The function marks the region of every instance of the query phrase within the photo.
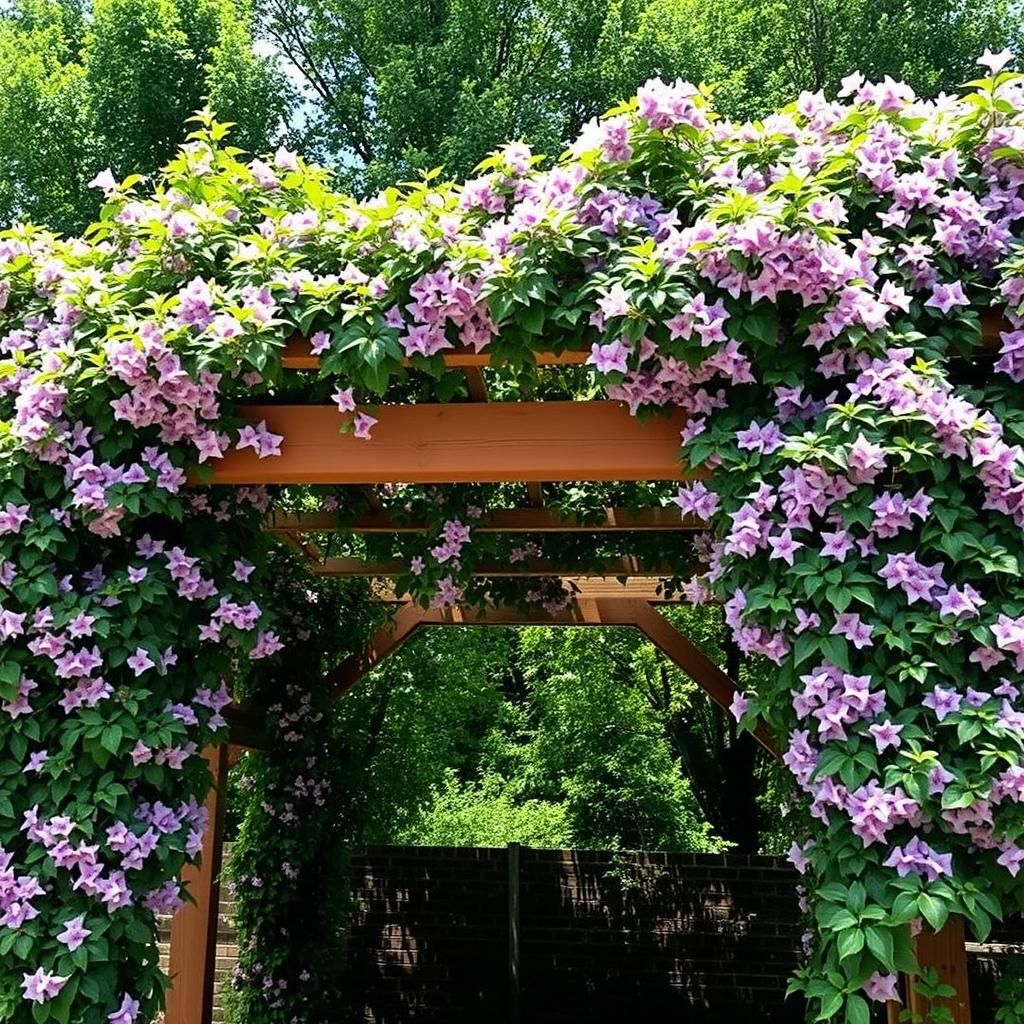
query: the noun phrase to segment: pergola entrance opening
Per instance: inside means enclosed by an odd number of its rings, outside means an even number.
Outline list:
[[[322,680],[339,699],[418,630],[427,626],[474,627],[512,625],[621,626],[636,628],[707,692],[724,711],[738,693],[737,684],[656,610],[659,605],[678,600],[678,590],[664,588],[663,577],[678,575],[670,566],[645,565],[627,555],[592,568],[548,558],[480,565],[478,575],[487,581],[513,578],[560,579],[569,599],[556,611],[490,602],[425,608],[395,588],[395,581],[407,568],[396,561],[323,554],[323,538],[336,534],[352,537],[424,532],[426,525],[392,514],[381,491],[392,485],[520,484],[526,496],[526,504],[489,510],[473,528],[479,532],[522,535],[592,533],[691,534],[705,524],[670,504],[639,508],[606,507],[585,516],[567,515],[545,504],[545,488],[573,482],[653,481],[673,484],[701,477],[678,462],[680,418],[668,416],[639,421],[622,404],[606,401],[490,402],[483,368],[490,360],[469,351],[444,355],[447,368],[464,373],[469,402],[385,407],[370,442],[338,432],[338,411],[332,406],[261,405],[238,408],[245,421],[288,439],[280,457],[264,461],[253,451],[232,451],[215,465],[212,483],[236,485],[330,485],[357,493],[368,510],[346,516],[333,509],[270,511],[264,529],[304,555],[312,575],[369,578],[376,601],[391,606],[389,618],[364,649],[341,663]],[[186,875],[197,904],[180,911],[173,924],[167,1024],[208,1024],[212,1009],[223,820],[223,786],[227,770],[242,748],[260,749],[266,743],[256,709],[234,706],[225,710],[231,724],[231,743],[207,754],[218,787],[210,799],[211,819],[200,866]],[[956,1024],[970,1024],[963,922],[953,918],[940,934],[919,940],[918,957],[959,993],[949,1004]],[[303,339],[295,339],[286,346],[285,369],[312,369],[318,364]],[[534,353],[539,366],[580,365],[586,352]],[[922,1012],[928,1003],[906,980],[909,1007]],[[764,726],[758,726],[754,739],[775,756],[777,752]],[[898,1020],[899,1004],[889,1005],[890,1022]]]

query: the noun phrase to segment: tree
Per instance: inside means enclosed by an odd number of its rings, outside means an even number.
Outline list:
[[[0,222],[27,218],[66,232],[82,230],[95,216],[99,202],[87,183],[98,170],[110,165],[116,174],[151,173],[168,160],[184,137],[186,117],[209,101],[223,119],[237,122],[232,140],[244,147],[263,151],[270,144],[283,112],[280,80],[270,61],[254,53],[249,6],[225,0],[96,0],[88,6],[68,0],[15,0],[0,18],[0,56],[6,73],[0,84]]]
[[[479,159],[508,138],[524,138],[539,152],[556,155],[587,120],[633,92],[652,75],[717,84],[716,107],[728,116],[757,117],[793,100],[801,90],[822,88],[834,96],[842,77],[856,67],[875,77],[902,77],[923,94],[952,89],[973,76],[973,62],[982,49],[1020,42],[1022,21],[1021,5],[1004,0],[589,0],[568,4],[550,0],[432,0],[426,4],[409,0],[259,0],[260,26],[299,81],[305,117],[292,123],[293,138],[303,150],[336,161],[354,189],[368,190],[440,164],[452,178],[467,175]]]

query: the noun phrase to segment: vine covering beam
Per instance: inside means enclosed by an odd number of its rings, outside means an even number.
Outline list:
[[[675,507],[638,509],[606,508],[595,518],[574,515],[562,515],[557,509],[532,507],[495,510],[473,526],[475,533],[650,532],[697,530],[704,528],[704,522],[695,516],[682,514]],[[294,512],[273,512],[266,522],[265,531],[279,534],[344,532],[355,534],[419,533],[429,529],[425,522],[404,522],[385,512],[348,518],[331,511]]]
[[[314,574],[322,576],[347,577],[369,577],[374,578],[403,576],[409,572],[409,565],[400,559],[369,561],[354,557],[330,557],[312,567]],[[533,558],[517,562],[482,561],[474,570],[475,576],[499,578],[525,577],[576,576],[586,573],[585,567],[579,565],[572,567],[557,564],[547,560]],[[598,577],[636,577],[655,579],[679,576],[679,570],[668,565],[656,566],[641,566],[635,558],[624,557],[607,560],[593,571]]]

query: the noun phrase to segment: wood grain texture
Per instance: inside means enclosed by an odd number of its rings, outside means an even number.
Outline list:
[[[574,515],[562,515],[557,509],[530,507],[493,510],[470,524],[474,533],[647,532],[692,531],[706,528],[705,522],[693,516],[684,516],[676,507],[655,507],[644,509],[607,508],[597,517],[581,517]],[[334,511],[315,511],[294,513],[274,511],[263,524],[266,532],[285,534],[345,532],[355,534],[421,533],[427,530],[426,522],[398,520],[386,511],[374,514],[345,517]]]
[[[334,406],[241,406],[235,411],[249,423],[265,422],[269,430],[284,437],[282,455],[259,459],[252,450],[232,451],[213,465],[213,484],[338,484],[507,482],[591,480],[611,481],[666,480],[705,477],[707,473],[686,473],[679,460],[681,414],[638,421],[619,402],[566,402],[409,405],[380,407],[370,441],[339,433],[344,420]]]
[[[204,837],[199,866],[187,867],[182,874],[182,880],[195,900],[195,904],[186,904],[174,917],[171,930],[169,974],[172,984],[168,994],[165,1019],[167,1024],[211,1024],[213,1004],[216,958],[216,947],[225,806],[225,791],[229,754],[228,745],[221,745],[204,751],[215,784],[207,801],[209,824]]]

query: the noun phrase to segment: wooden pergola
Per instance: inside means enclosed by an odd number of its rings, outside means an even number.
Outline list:
[[[236,485],[336,485],[357,488],[367,499],[372,512],[345,520],[330,511],[271,514],[264,527],[305,554],[315,574],[372,577],[377,599],[395,605],[390,621],[376,633],[365,650],[336,666],[323,680],[338,698],[420,629],[431,626],[525,625],[620,626],[638,629],[724,708],[736,694],[737,684],[656,610],[668,600],[657,585],[660,577],[679,574],[663,566],[644,566],[631,559],[618,559],[595,571],[538,559],[515,565],[483,565],[479,570],[483,576],[563,576],[575,596],[567,608],[557,613],[500,606],[424,609],[394,589],[392,581],[404,568],[395,562],[322,557],[314,535],[343,530],[360,535],[423,531],[426,525],[396,521],[382,505],[375,487],[390,484],[518,483],[525,485],[529,506],[494,511],[474,530],[505,533],[537,533],[629,531],[670,533],[701,528],[701,523],[673,508],[606,509],[595,518],[564,517],[544,504],[544,485],[569,482],[682,481],[706,476],[679,463],[681,415],[637,419],[621,404],[607,401],[489,402],[484,370],[490,362],[486,354],[454,349],[443,356],[447,366],[466,375],[469,402],[381,407],[371,442],[339,432],[340,414],[335,406],[267,405],[241,407],[240,416],[285,437],[282,456],[260,460],[253,451],[232,451],[214,465],[212,483]],[[231,726],[231,744],[206,752],[217,786],[209,799],[210,821],[199,867],[186,870],[185,879],[195,900],[175,917],[172,930],[167,1024],[209,1024],[212,1010],[224,810],[223,785],[229,765],[241,749],[263,746],[262,721],[253,709],[232,706],[225,710]],[[958,918],[938,935],[919,939],[919,957],[960,993],[952,1005],[955,1024],[969,1024],[963,923]],[[296,337],[286,347],[284,365],[289,370],[313,370],[319,365],[305,340]],[[534,353],[538,366],[581,365],[587,351]],[[770,738],[761,728],[754,739],[774,754]],[[921,1000],[909,987],[910,1006],[921,1011]],[[890,1021],[897,1021],[898,1005],[890,1005]]]

